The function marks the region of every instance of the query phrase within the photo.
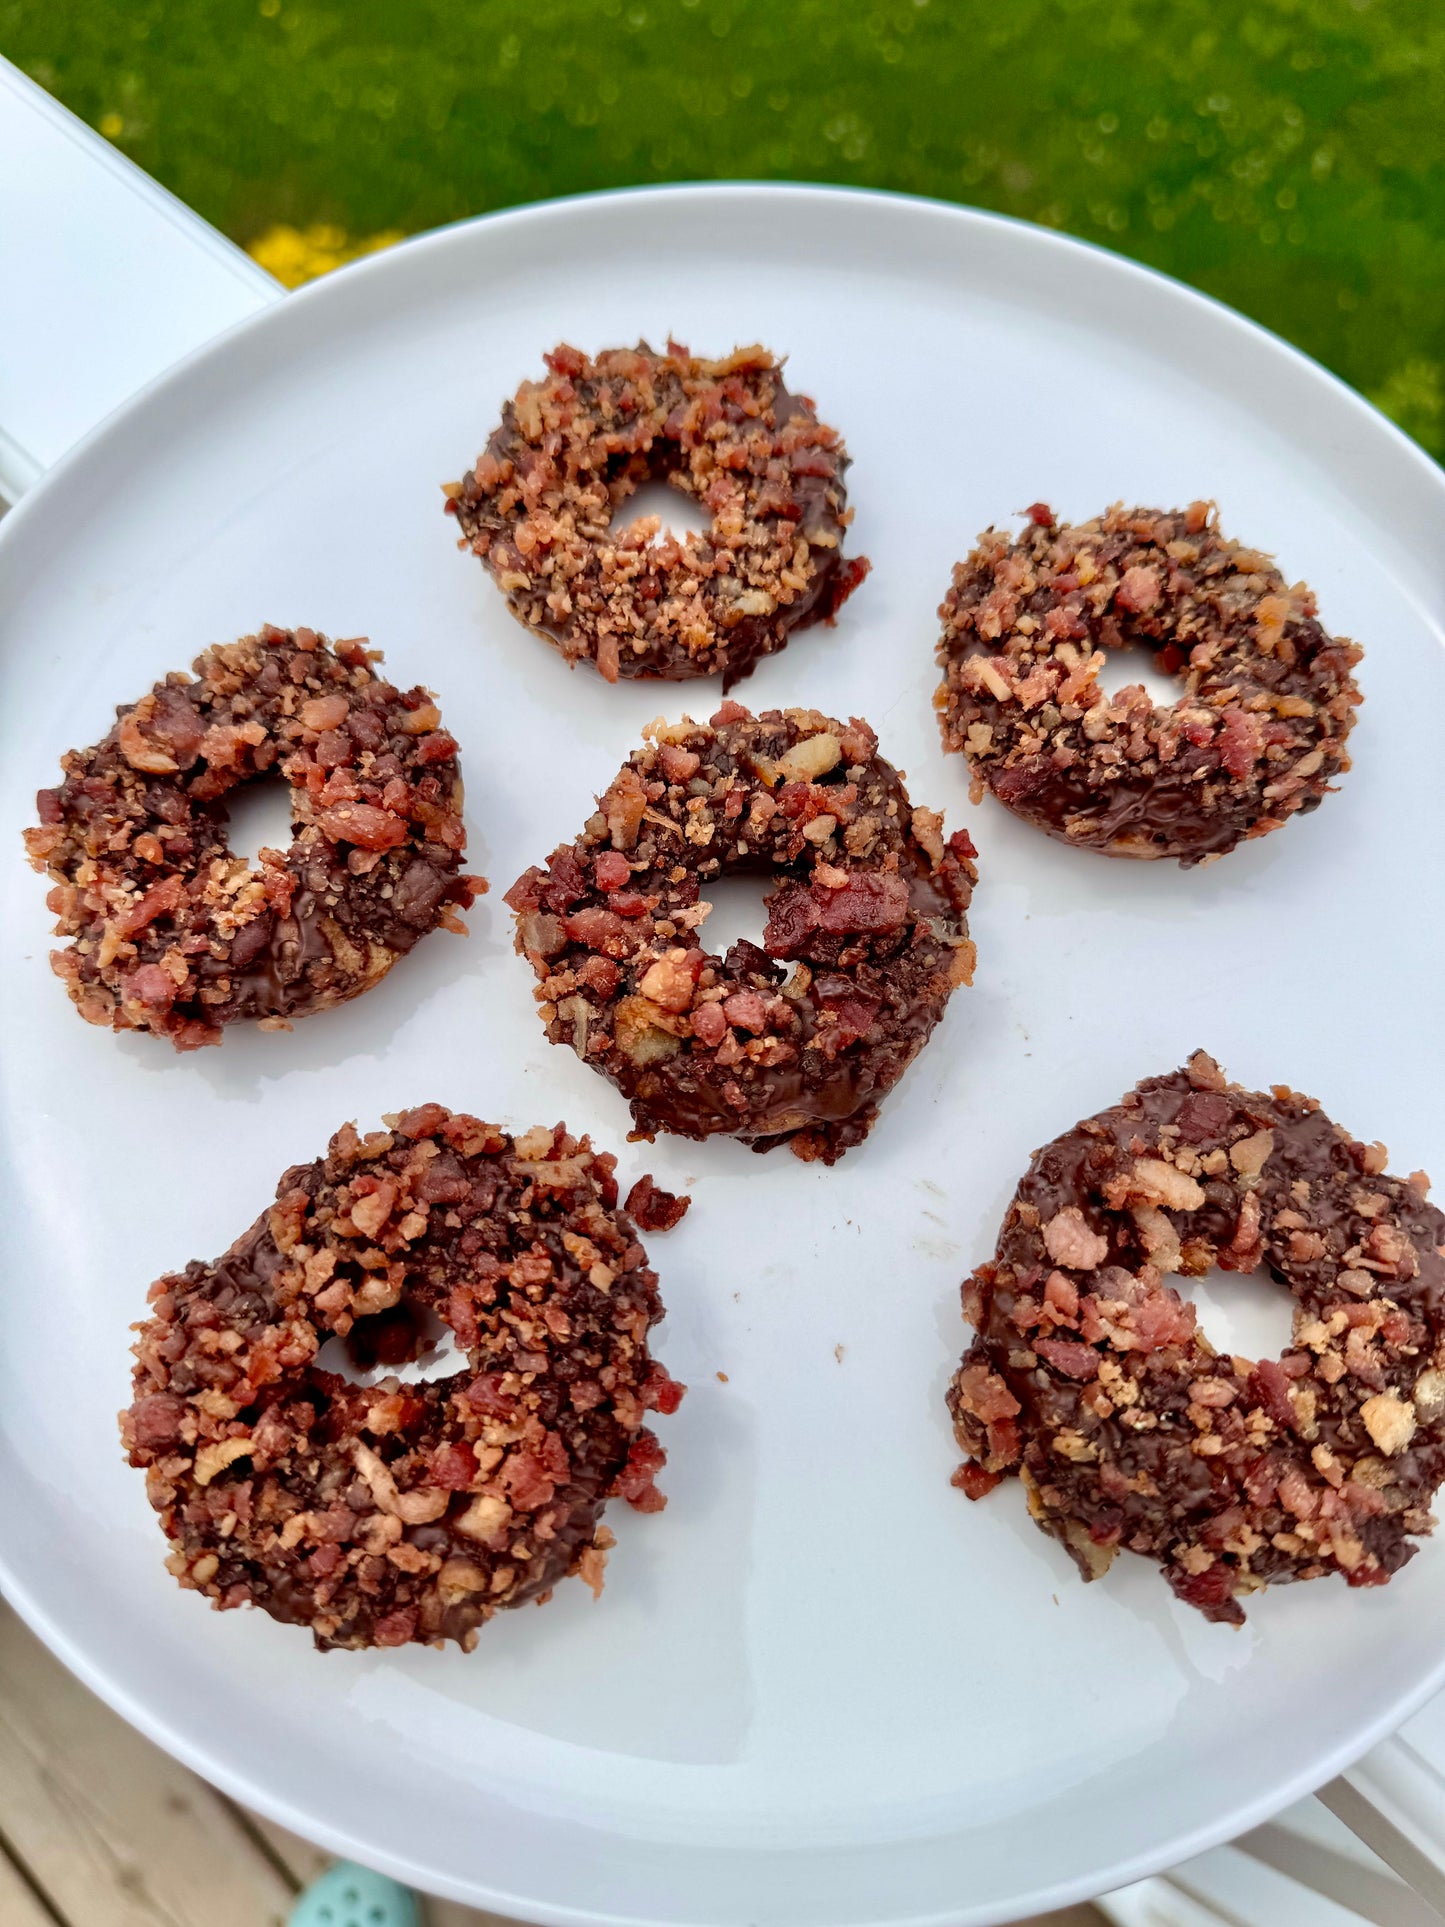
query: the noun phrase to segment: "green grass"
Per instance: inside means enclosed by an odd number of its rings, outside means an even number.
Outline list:
[[[0,0],[0,49],[224,230],[248,244],[275,224],[335,223],[356,238],[391,228],[411,231],[524,200],[636,182],[726,176],[812,179],[892,188],[978,204],[1071,230],[1177,274],[1277,329],[1369,394],[1436,455],[1445,455],[1445,4],[1437,0],[793,0],[241,0]]]

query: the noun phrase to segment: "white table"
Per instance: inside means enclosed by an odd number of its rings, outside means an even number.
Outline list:
[[[271,302],[285,297],[281,286],[242,252],[12,67],[0,59],[0,500],[13,502],[92,427],[180,358]],[[1347,1773],[1238,1841],[1098,1901],[1118,1927],[1347,1927],[1364,1920],[1385,1927],[1425,1927],[1445,1919],[1445,1701],[1443,1694]]]

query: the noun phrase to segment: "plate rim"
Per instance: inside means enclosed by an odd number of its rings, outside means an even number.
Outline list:
[[[1381,411],[1315,358],[1211,295],[1096,242],[986,209],[888,190],[817,183],[747,179],[639,185],[534,201],[446,224],[333,272],[241,319],[173,363],[97,423],[8,511],[0,525],[0,575],[37,512],[44,512],[111,437],[119,435],[159,396],[229,356],[241,339],[286,325],[278,317],[346,298],[360,283],[406,274],[400,262],[470,244],[475,234],[643,200],[715,202],[750,199],[880,203],[925,212],[960,231],[1004,230],[1021,246],[1054,252],[1061,261],[1082,255],[1141,285],[1160,284],[1177,300],[1289,365],[1302,365],[1361,432],[1374,435],[1396,464],[1400,480],[1445,515],[1445,470]],[[607,1912],[551,1903],[450,1877],[286,1801],[172,1724],[101,1667],[34,1596],[0,1538],[0,1590],[26,1625],[61,1662],[119,1716],[210,1784],[281,1826],[298,1831],[327,1850],[376,1868],[425,1891],[551,1927],[668,1927],[664,1914]],[[877,1927],[992,1927],[1019,1914],[1067,1906],[1157,1873],[1244,1833],[1341,1772],[1393,1732],[1445,1684],[1445,1643],[1435,1665],[1350,1736],[1270,1791],[1242,1801],[1220,1818],[1177,1831],[1163,1844],[1052,1884],[1026,1890],[1003,1908],[988,1903],[923,1913],[890,1912]],[[732,1914],[718,1914],[716,1927],[737,1927]]]

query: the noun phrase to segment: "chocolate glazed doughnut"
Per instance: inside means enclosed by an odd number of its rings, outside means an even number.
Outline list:
[[[1309,588],[1288,585],[1268,557],[1222,538],[1212,505],[1198,501],[1182,512],[1112,508],[1101,519],[1070,528],[1037,503],[1022,537],[991,529],[953,573],[937,655],[945,676],[935,698],[945,747],[969,757],[976,801],[988,790],[1019,816],[1062,841],[1113,856],[1178,859],[1185,868],[1213,858],[1316,807],[1349,762],[1345,745],[1361,697],[1350,673],[1363,651],[1324,632]],[[1134,643],[1150,646],[1160,667],[1181,674],[1185,692],[1171,708],[1156,708],[1141,684],[1107,696],[1098,683],[1110,649]]]
[[[50,959],[83,1017],[116,1030],[147,1030],[183,1050],[220,1042],[224,1025],[252,1019],[274,1028],[362,993],[436,925],[466,934],[458,915],[487,884],[459,872],[465,840],[457,746],[425,688],[400,692],[371,669],[380,656],[360,639],[332,643],[308,629],[269,628],[204,652],[193,664],[193,677],[170,675],[137,703],[117,710],[118,722],[97,746],[64,756],[65,781],[37,798],[41,824],[25,833],[31,862],[56,884],[47,900],[70,944]],[[278,770],[290,785],[295,837],[287,853],[263,849],[256,870],[228,850],[225,797],[237,787]]]
[[[1413,1539],[1432,1530],[1429,1502],[1445,1474],[1445,1215],[1427,1203],[1423,1172],[1403,1181],[1384,1174],[1385,1147],[1357,1142],[1308,1099],[1279,1086],[1266,1096],[1230,1085],[1202,1051],[1179,1073],[1144,1081],[1117,1106],[1085,1121],[1037,1154],[1006,1215],[995,1256],[963,1286],[964,1313],[978,1332],[948,1392],[958,1440],[970,1458],[954,1479],[972,1499],[1017,1472],[1037,1524],[1064,1544],[1086,1579],[1101,1577],[1121,1548],[1159,1561],[1175,1594],[1213,1620],[1242,1623],[1241,1598],[1270,1584],[1341,1573],[1351,1587],[1382,1585],[1414,1554]],[[1278,1360],[1216,1355],[1168,1275],[1201,1276],[1216,1265],[1229,1272],[1268,1271],[1295,1299],[1293,1343]]]
[[[541,979],[537,994],[550,1041],[568,1045],[630,1098],[636,1134],[731,1135],[764,1150],[786,1141],[800,1158],[831,1163],[868,1134],[882,1099],[927,1039],[957,984],[970,982],[974,958],[965,915],[976,877],[973,845],[964,831],[944,841],[941,815],[910,803],[899,773],[880,756],[868,724],[796,709],[754,715],[728,701],[708,723],[655,724],[603,797],[580,837],[526,873],[506,896],[517,915],[517,945]],[[697,934],[711,908],[701,893],[712,878],[740,870],[774,876],[763,943],[737,942],[723,958],[705,953]]]
[[[804,624],[831,619],[868,571],[866,559],[844,559],[841,544],[851,517],[842,477],[849,463],[837,432],[818,421],[811,400],[787,392],[777,359],[756,345],[711,362],[672,342],[663,356],[646,348],[605,350],[593,360],[564,344],[545,358],[550,373],[540,382],[523,382],[483,455],[460,483],[446,485],[447,510],[459,519],[463,541],[485,563],[518,619],[552,643],[571,662],[591,660],[605,679],[723,677],[726,691]],[[646,480],[665,480],[710,511],[708,534],[658,538],[660,521],[649,517],[617,530],[612,525],[625,500]]]
[[[611,1533],[598,1520],[612,1494],[647,1512],[665,1504],[653,1481],[666,1455],[644,1423],[647,1410],[675,1411],[683,1391],[648,1354],[648,1329],[663,1316],[655,1280],[628,1214],[618,1209],[613,1160],[557,1126],[510,1137],[498,1127],[431,1103],[400,1115],[364,1139],[348,1124],[332,1140],[325,1158],[284,1173],[274,1203],[220,1260],[159,1279],[135,1349],[134,1402],[121,1416],[122,1439],[174,1548],[166,1564],[182,1586],[205,1593],[217,1609],[256,1604],[278,1620],[309,1626],[319,1649],[456,1641],[470,1650],[478,1627],[500,1609],[547,1598],[558,1579],[577,1572],[598,1592]],[[452,1329],[467,1364],[449,1378],[362,1387],[316,1364],[320,1343],[335,1333],[361,1363],[399,1363],[416,1352],[423,1317],[434,1312]]]

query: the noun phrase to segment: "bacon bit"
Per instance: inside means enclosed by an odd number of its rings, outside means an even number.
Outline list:
[[[1089,1228],[1080,1207],[1071,1205],[1060,1210],[1043,1229],[1043,1241],[1048,1254],[1057,1264],[1080,1270],[1093,1270],[1103,1263],[1108,1254],[1109,1246],[1106,1236]]]
[[[137,1400],[128,1413],[129,1439],[134,1448],[160,1452],[180,1441],[188,1409],[186,1400],[177,1394],[156,1393]]]
[[[1196,1334],[1197,1320],[1194,1307],[1183,1302],[1172,1289],[1162,1288],[1147,1292],[1129,1313],[1132,1341],[1130,1348],[1146,1353],[1167,1347],[1187,1344]]]
[[[1032,1348],[1058,1370],[1071,1379],[1082,1381],[1094,1378],[1099,1371],[1100,1355],[1090,1346],[1080,1342],[1051,1339],[1035,1339]]]
[[[700,766],[700,758],[696,752],[665,742],[659,746],[659,758],[665,778],[671,783],[684,784],[695,774]]]
[[[152,885],[139,900],[115,919],[114,928],[118,936],[127,941],[160,917],[173,915],[185,899],[184,881],[180,875],[173,874]]]
[[[691,1202],[690,1196],[675,1194],[658,1186],[650,1175],[643,1175],[633,1186],[627,1196],[625,1208],[640,1228],[646,1231],[659,1231],[673,1228],[687,1212]]]
[[[353,1223],[366,1238],[374,1240],[389,1217],[397,1196],[397,1186],[389,1181],[381,1181],[368,1194],[353,1198],[350,1208],[350,1216]]]
[[[1236,1575],[1234,1569],[1221,1560],[1213,1560],[1201,1572],[1191,1573],[1176,1566],[1166,1567],[1166,1576],[1173,1591],[1181,1601],[1203,1611],[1207,1618],[1238,1622],[1244,1616],[1232,1597]]]
[[[350,706],[347,696],[341,692],[307,700],[301,705],[300,718],[303,728],[316,734],[340,728],[347,718]]]
[[[155,744],[143,733],[138,715],[139,705],[121,720],[118,731],[118,745],[126,761],[133,769],[146,774],[173,774],[178,772],[179,765],[169,753]]]
[[[994,1489],[1002,1480],[1002,1474],[989,1471],[971,1461],[964,1461],[952,1475],[950,1483],[963,1491],[966,1497],[974,1501],[981,1499]]]
[[[622,944],[625,932],[623,920],[613,910],[586,906],[569,914],[561,923],[568,939],[598,951]]]
[[[991,1371],[985,1364],[966,1365],[959,1373],[957,1380],[959,1402],[965,1411],[985,1425],[992,1425],[999,1421],[1016,1417],[1022,1409],[1020,1402],[1009,1389],[1002,1376]]]
[[[376,1623],[373,1636],[379,1646],[388,1647],[405,1645],[414,1637],[417,1621],[416,1609],[407,1608],[398,1610],[384,1617]]]
[[[1157,606],[1163,596],[1163,588],[1159,572],[1156,568],[1136,564],[1126,570],[1115,593],[1115,602],[1127,610],[1145,615]]]
[[[1255,763],[1263,756],[1265,745],[1263,729],[1258,717],[1241,709],[1231,708],[1225,712],[1219,738],[1221,757],[1224,767],[1241,782],[1251,777]]]
[[[653,1482],[666,1461],[667,1454],[653,1434],[645,1429],[631,1445],[626,1463],[617,1478],[614,1490],[633,1508],[645,1513],[658,1512],[666,1506],[666,1499]]]
[[[728,1023],[720,1003],[712,1002],[699,1005],[691,1013],[691,1023],[694,1036],[708,1049],[715,1049],[728,1033]]]
[[[1179,1127],[1179,1137],[1189,1145],[1205,1145],[1214,1137],[1222,1137],[1233,1121],[1236,1109],[1227,1097],[1217,1091],[1192,1091],[1180,1107],[1175,1122]]]
[[[1298,1466],[1292,1464],[1280,1477],[1278,1483],[1278,1502],[1297,1519],[1304,1521],[1313,1517],[1319,1508],[1319,1494],[1317,1488],[1310,1483]]]
[[[455,738],[447,731],[437,731],[420,737],[416,743],[414,753],[418,765],[427,766],[452,760],[458,755],[459,746]]]
[[[361,849],[380,851],[396,847],[407,841],[408,831],[405,821],[385,810],[361,802],[345,802],[319,812],[316,818],[317,827],[332,841],[349,843]]]
[[[1079,1293],[1072,1280],[1059,1271],[1050,1272],[1045,1284],[1044,1303],[1060,1324],[1071,1324],[1077,1321],[1080,1303]]]
[[[1262,1256],[1261,1215],[1258,1197],[1253,1191],[1246,1191],[1243,1197],[1239,1216],[1231,1242],[1218,1253],[1218,1261],[1221,1269],[1238,1273],[1248,1273],[1256,1268]]]
[[[454,1395],[480,1417],[510,1420],[517,1410],[517,1397],[507,1390],[505,1375],[494,1372],[479,1373],[469,1385]]]
[[[1252,1403],[1264,1411],[1283,1432],[1296,1430],[1296,1413],[1289,1395],[1292,1380],[1277,1360],[1260,1360],[1248,1377],[1248,1395]]]
[[[546,365],[555,373],[571,379],[576,379],[584,373],[587,365],[586,358],[580,351],[565,342],[543,356]]]
[[[640,1394],[644,1409],[655,1410],[666,1417],[677,1411],[687,1391],[686,1385],[673,1379],[659,1362],[654,1363]]]
[[[434,1484],[446,1490],[466,1490],[477,1476],[478,1465],[471,1445],[462,1440],[438,1448],[432,1455],[429,1465],[429,1477]]]
[[[769,955],[789,961],[798,955],[812,933],[873,934],[899,929],[907,922],[910,908],[908,885],[897,873],[851,872],[842,889],[784,884],[768,899],[768,921],[763,944]]]
[[[155,1012],[170,1010],[178,996],[178,986],[170,974],[158,964],[148,963],[139,966],[130,972],[124,980],[124,994],[126,999]]]
[[[763,1035],[768,1028],[768,1005],[757,990],[747,989],[734,992],[723,1003],[721,1011],[729,1024],[749,1031],[757,1035]]]

